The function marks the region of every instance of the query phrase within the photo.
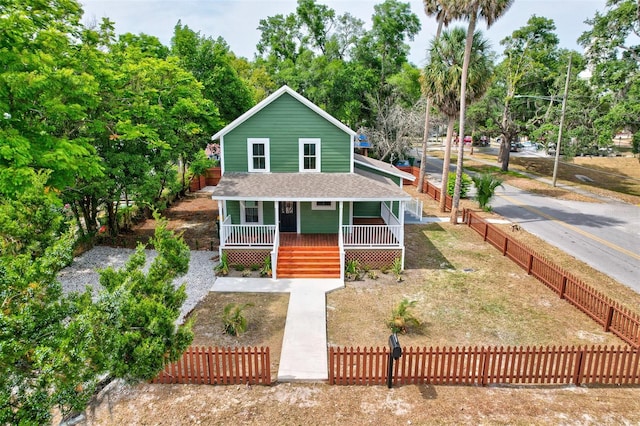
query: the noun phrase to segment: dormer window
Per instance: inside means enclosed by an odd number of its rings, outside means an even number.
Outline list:
[[[248,172],[270,172],[270,167],[269,144],[269,139],[263,138],[249,138],[247,147],[248,157]]]
[[[321,151],[321,139],[300,138],[299,141],[299,172],[321,172],[321,167],[320,155]]]

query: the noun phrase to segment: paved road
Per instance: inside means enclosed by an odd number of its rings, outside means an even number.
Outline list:
[[[529,193],[507,185],[496,190],[496,197],[490,202],[495,212],[512,221],[516,222],[526,230],[555,246],[571,254],[580,260],[640,293],[640,207],[611,200],[601,203],[591,203],[559,200]],[[429,156],[427,171],[432,174],[430,180],[439,181],[443,161]]]

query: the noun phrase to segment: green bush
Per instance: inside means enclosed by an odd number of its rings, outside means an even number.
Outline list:
[[[224,307],[222,319],[223,320],[224,332],[229,335],[238,336],[246,331],[247,327],[247,320],[244,315],[244,309],[254,305],[249,303],[245,304],[231,303]]]
[[[476,198],[479,204],[479,207],[486,211],[490,210],[489,202],[494,195],[495,190],[498,186],[502,186],[503,180],[489,173],[484,173],[472,177],[476,188]]]
[[[392,310],[391,318],[387,321],[387,325],[393,333],[399,333],[406,334],[409,327],[416,326],[416,327],[420,325],[420,321],[413,315],[411,311],[416,305],[417,301],[410,301],[405,298]]]
[[[464,172],[461,176],[460,198],[466,198],[468,192],[470,188],[473,181],[469,175]],[[456,175],[455,173],[449,173],[448,177],[447,190],[448,195],[453,196],[454,194]]]

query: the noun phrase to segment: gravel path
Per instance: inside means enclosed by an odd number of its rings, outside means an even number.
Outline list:
[[[97,246],[75,258],[72,265],[61,271],[58,277],[62,285],[64,293],[82,292],[87,286],[92,287],[94,298],[102,288],[99,282],[98,270],[110,266],[117,269],[123,266],[134,251],[133,249],[115,248],[103,246]],[[182,323],[185,317],[211,289],[215,280],[213,269],[216,263],[212,259],[218,252],[206,251],[191,251],[189,270],[185,275],[177,278],[173,284],[177,286],[186,283],[187,298],[182,307],[178,322]],[[156,255],[155,250],[146,250],[147,258],[147,267]]]

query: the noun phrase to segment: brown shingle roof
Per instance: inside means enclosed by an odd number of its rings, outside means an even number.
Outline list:
[[[229,172],[224,174],[212,195],[212,199],[238,199],[292,201],[342,200],[347,201],[366,201],[405,200],[410,199],[409,195],[389,179],[357,169],[356,173],[251,173]]]

